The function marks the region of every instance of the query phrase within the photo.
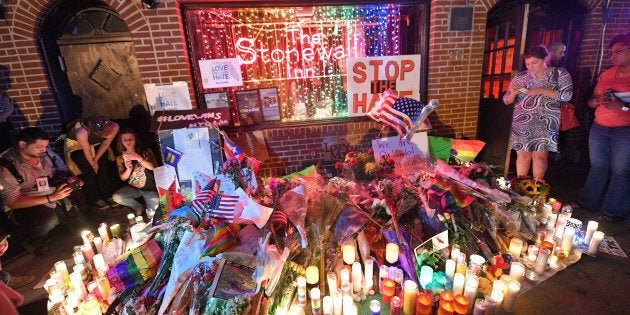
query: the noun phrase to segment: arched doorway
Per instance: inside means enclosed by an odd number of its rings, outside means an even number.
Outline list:
[[[502,97],[508,86],[513,75],[524,69],[523,54],[529,47],[542,44],[548,45],[559,40],[567,45],[566,57],[562,62],[575,79],[580,44],[583,34],[584,18],[588,11],[578,0],[557,1],[539,0],[501,0],[488,13],[484,57],[478,127],[478,138],[487,143],[480,155],[480,159],[494,165],[507,177],[510,164],[509,140],[513,107],[503,104]]]
[[[59,2],[47,10],[40,24],[39,42],[54,91],[58,101],[61,120],[66,122],[80,117],[102,115],[117,119],[128,119],[131,111],[139,105],[144,108],[145,100],[143,87],[130,33],[126,24],[111,7],[98,0],[69,0]]]

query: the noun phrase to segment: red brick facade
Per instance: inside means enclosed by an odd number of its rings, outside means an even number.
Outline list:
[[[482,62],[487,12],[498,0],[433,0],[430,6],[430,35],[429,44],[428,99],[437,98],[441,105],[431,118],[437,135],[476,138]],[[37,44],[39,22],[51,0],[12,0],[3,3],[8,12],[7,21],[0,21],[0,65],[8,68],[11,81],[7,93],[19,105],[13,118],[16,128],[39,126],[55,134],[61,130],[59,113]],[[132,34],[136,56],[144,83],[169,84],[173,81],[191,81],[177,4],[174,0],[160,0],[157,9],[146,9],[137,1],[105,0],[126,22]],[[271,157],[263,166],[262,171],[264,176],[285,174],[300,169],[303,161],[339,158],[333,151],[341,147],[365,149],[377,133],[378,125],[370,122],[354,122],[328,125],[284,128],[264,131]],[[583,3],[592,11],[588,17],[580,59],[579,68],[592,74],[595,70],[602,26],[602,0],[584,0]],[[605,44],[615,35],[630,30],[630,0],[612,1],[613,16],[606,28],[604,39]],[[470,3],[474,5],[473,30],[463,32],[448,31],[448,11],[451,6],[462,6]],[[464,57],[460,60],[451,60],[448,53],[453,50],[461,50]],[[5,81],[0,83],[1,90],[7,88]],[[605,58],[601,68],[608,67]],[[334,149],[326,145],[336,143]]]

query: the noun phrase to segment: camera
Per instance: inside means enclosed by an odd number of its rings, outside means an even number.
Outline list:
[[[81,188],[80,181],[76,180],[78,181],[67,182],[68,186],[72,188],[73,191],[75,191]]]

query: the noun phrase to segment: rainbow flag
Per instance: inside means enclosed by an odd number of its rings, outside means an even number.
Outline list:
[[[452,151],[454,151],[457,158],[462,161],[469,162],[474,161],[474,160],[478,154],[483,148],[485,146],[485,142],[478,140],[473,140],[453,139],[452,144]]]

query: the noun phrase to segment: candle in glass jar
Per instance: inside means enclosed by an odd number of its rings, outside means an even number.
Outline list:
[[[418,285],[414,281],[410,280],[405,280],[403,287],[403,304],[402,313],[405,315],[414,315],[415,311],[416,297],[418,293]]]
[[[336,293],[332,293],[333,313],[335,315],[340,315],[342,314],[343,306],[343,295],[340,290],[339,288]]]
[[[487,301],[484,299],[477,299],[475,302],[473,311],[473,315],[485,315],[487,310]]]
[[[593,256],[597,255],[598,250],[601,243],[604,238],[605,234],[601,231],[595,231],[590,241],[588,249],[587,254]]]
[[[588,221],[585,236],[585,240],[586,244],[590,244],[590,241],[594,232],[597,230],[598,230],[598,225],[599,225],[597,221]]]
[[[538,255],[539,251],[539,246],[535,245],[529,245],[528,248],[528,260],[533,262],[534,261],[535,261]]]
[[[70,274],[70,282],[73,289],[75,293],[78,297],[82,299],[83,298],[87,295],[87,291],[81,274],[76,272],[74,272]]]
[[[503,306],[506,311],[511,312],[513,309],[514,304],[520,290],[521,286],[521,284],[517,281],[513,280],[509,283],[508,288],[508,290],[506,296],[504,297]]]
[[[487,314],[495,314],[497,311],[503,300],[504,296],[503,292],[498,292],[494,291],[492,292],[491,292],[490,296],[487,300]]]
[[[333,306],[332,297],[330,296],[324,296],[322,300],[322,311],[323,315],[332,315],[333,313]]]
[[[522,263],[518,262],[512,262],[511,265],[509,274],[511,278],[519,282],[521,282],[525,272],[525,267]]]
[[[447,259],[445,263],[445,273],[449,278],[453,279],[455,272],[456,264],[455,260],[451,259]]]
[[[426,265],[421,267],[420,280],[420,286],[424,289],[426,288],[428,284],[432,283],[433,275],[433,271],[432,267]]]
[[[363,276],[361,264],[360,262],[355,262],[353,263],[352,264],[352,277],[353,291],[356,295],[356,293],[361,293],[362,289],[362,274]]]
[[[454,309],[453,302],[443,302],[441,301],[438,308],[437,315],[450,315],[454,314]]]
[[[467,314],[470,302],[469,298],[467,296],[460,294],[454,296],[454,303],[453,301],[454,310],[455,314]]]
[[[351,267],[347,265],[343,265],[345,266],[342,266],[339,272],[339,282],[341,283],[346,282],[350,282],[351,280]]]
[[[91,243],[94,236],[94,235],[91,231],[87,230],[85,230],[81,232],[81,237],[83,241],[83,244],[89,244]]]
[[[371,300],[369,305],[370,311],[370,315],[380,315],[381,312],[379,311],[381,310],[380,303],[378,300]]]
[[[398,260],[399,251],[399,247],[397,244],[393,243],[387,243],[386,246],[386,250],[385,255],[386,261],[392,264],[396,263]]]
[[[470,301],[474,301],[475,298],[477,293],[479,280],[478,276],[472,275],[466,279],[466,281],[464,289],[464,294],[468,299]],[[472,311],[473,305],[472,303],[469,303],[468,307],[468,311]]]
[[[335,292],[336,292],[338,287],[337,278],[336,274],[333,272],[328,272],[327,275],[327,282],[329,290],[329,294],[331,294],[331,295]]]
[[[373,285],[373,270],[374,258],[370,256],[365,261],[365,272],[364,276],[365,280],[365,286],[367,287],[368,291],[372,289]]]
[[[104,256],[101,254],[97,254],[93,256],[94,266],[97,269],[102,269],[107,268],[107,264],[105,263]]]
[[[455,294],[462,294],[464,289],[465,277],[464,275],[460,273],[456,273],[454,276],[453,283],[453,288],[452,292]]]
[[[110,231],[112,235],[112,238],[120,238],[121,236],[121,229],[120,224],[114,224],[110,227]]]
[[[298,276],[297,281],[296,279],[297,285],[297,298],[298,304],[302,306],[306,305],[306,278],[303,276]]]
[[[450,259],[455,260],[456,260],[459,258],[461,250],[460,251],[460,246],[457,244],[453,244],[451,248]]]
[[[310,287],[318,286],[317,285],[319,282],[319,268],[316,266],[308,266],[305,271],[305,276],[307,285]]]
[[[568,227],[565,227],[564,233],[562,237],[562,242],[561,249],[565,256],[569,256],[572,248],[573,241],[575,234],[575,228],[571,226],[566,226]]]
[[[98,228],[98,232],[99,236],[102,240],[104,244],[109,244],[110,240],[109,228],[107,224],[105,223],[100,223],[99,227]]]
[[[94,247],[96,248],[96,253],[101,253],[102,251],[103,241],[102,243],[102,239],[99,235],[99,237],[94,237],[93,240]]]
[[[90,262],[95,254],[91,245],[89,243],[87,244],[83,244],[81,247],[82,253],[86,261],[86,262]]]
[[[544,273],[546,269],[548,259],[551,253],[551,251],[550,250],[546,248],[541,248],[537,257],[534,269],[535,272],[540,275]]]
[[[129,225],[130,226],[134,225],[136,222],[136,218],[135,220],[136,216],[132,213],[129,213],[127,216],[128,221]]]
[[[520,256],[522,250],[523,242],[520,238],[514,237],[510,240],[509,251],[510,253],[514,259],[518,259]]]
[[[61,274],[61,277],[64,283],[64,285],[68,285],[70,281],[69,274],[69,272],[66,264],[65,261],[57,261],[54,265],[55,270]]]
[[[314,315],[321,315],[322,310],[321,309],[321,294],[319,288],[315,287],[310,290],[311,307],[312,313]]]
[[[381,265],[379,268],[379,292],[383,291],[382,290],[382,283],[384,279],[388,278],[388,274],[389,274],[387,265]]]
[[[427,292],[419,292],[416,298],[416,304],[415,308],[416,312],[416,315],[428,315],[432,314],[433,298],[431,294]]]
[[[354,245],[353,242],[348,242],[342,246],[342,256],[344,263],[348,264],[348,265],[352,264],[355,260],[355,254],[356,250]]]
[[[383,301],[386,305],[390,305],[391,299],[394,295],[395,293],[395,282],[391,279],[387,278],[383,280],[382,285],[382,297]]]
[[[393,315],[402,315],[402,302],[399,296],[394,296],[391,298],[390,305],[390,314]]]

